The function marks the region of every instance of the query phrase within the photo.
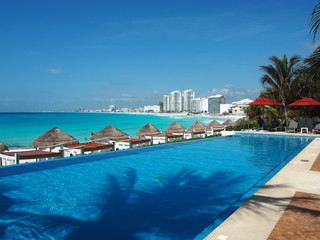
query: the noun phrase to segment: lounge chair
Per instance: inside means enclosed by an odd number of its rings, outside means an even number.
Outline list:
[[[318,123],[318,125],[317,123],[312,131],[314,133],[320,133],[320,123]]]
[[[313,120],[310,118],[300,118],[299,122],[300,128],[300,129],[303,128],[307,128],[308,130],[308,132],[312,132],[313,128]]]
[[[288,132],[297,132],[298,130],[298,122],[294,121],[295,120],[290,120],[289,123],[288,127],[285,128],[285,131]]]

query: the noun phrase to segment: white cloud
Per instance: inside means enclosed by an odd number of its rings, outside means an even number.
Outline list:
[[[122,97],[131,97],[131,95],[124,93],[119,95]]]
[[[208,94],[213,95],[220,94],[225,96],[227,98],[227,102],[230,103],[232,102],[241,100],[245,98],[253,99],[253,100],[257,98],[262,90],[260,89],[240,88],[234,86],[230,84],[226,84],[223,88],[220,89],[216,88],[212,89],[212,91]]]
[[[310,43],[306,43],[304,46],[304,48],[310,50],[314,51],[319,45],[320,43],[316,43],[308,42]]]
[[[57,74],[62,73],[62,70],[59,68],[49,68],[51,69],[47,69],[46,71],[51,74]]]
[[[233,88],[235,86],[231,84],[226,84],[225,83],[224,88]]]

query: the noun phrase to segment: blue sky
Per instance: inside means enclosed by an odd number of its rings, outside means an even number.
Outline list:
[[[195,89],[197,96],[203,97],[220,93],[225,95],[228,102],[257,97],[261,89],[260,78],[262,73],[258,66],[269,64],[268,60],[269,56],[298,55],[306,58],[313,50],[312,41],[309,31],[309,18],[317,0],[270,0],[266,1],[248,0],[231,0],[227,1],[205,0],[154,0],[136,1],[60,0],[5,0],[0,2],[0,24],[1,28],[0,47],[0,79],[1,83],[0,112],[19,111],[94,109],[106,107],[112,103],[120,107],[136,107],[157,104],[162,100],[162,96],[176,90]]]

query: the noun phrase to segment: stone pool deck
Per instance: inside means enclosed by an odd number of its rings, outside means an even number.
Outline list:
[[[255,194],[242,206],[211,233],[204,240],[286,240],[304,239],[313,240],[320,239],[320,138],[318,138],[313,141],[293,159],[262,188]],[[272,133],[261,132],[261,134],[282,134],[291,135],[320,136],[311,134],[289,134],[280,132]]]

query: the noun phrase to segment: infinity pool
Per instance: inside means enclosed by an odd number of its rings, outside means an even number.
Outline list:
[[[176,240],[201,239],[216,227],[307,145],[314,139],[306,137],[289,137],[245,134],[162,145],[136,149],[27,164],[0,168],[0,216],[0,239],[89,239],[164,240],[171,239]]]

